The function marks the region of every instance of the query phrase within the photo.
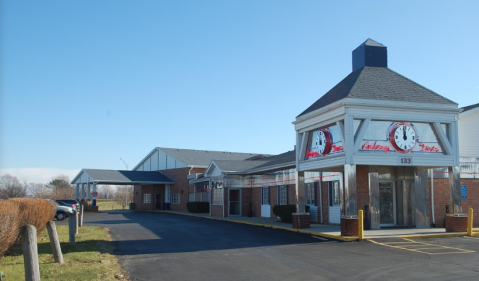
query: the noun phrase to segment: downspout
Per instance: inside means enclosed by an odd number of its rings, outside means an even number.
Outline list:
[[[319,201],[320,209],[320,223],[323,224],[323,210],[322,193],[322,172],[319,172],[319,197],[320,203]]]
[[[433,227],[436,227],[435,220],[434,203],[434,169],[430,169],[431,173],[431,201],[432,219],[432,223]]]
[[[225,199],[224,201],[225,193],[225,177],[227,176],[227,172],[225,172],[223,176],[223,209],[222,207],[223,215],[223,219],[225,216]],[[228,199],[229,201],[229,198]]]

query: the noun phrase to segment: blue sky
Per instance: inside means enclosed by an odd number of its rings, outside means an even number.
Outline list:
[[[43,182],[60,173],[74,176],[81,168],[124,169],[123,158],[131,169],[156,146],[166,147],[278,154],[293,149],[295,140],[293,122],[295,117],[351,72],[351,51],[370,37],[388,47],[388,64],[391,69],[456,102],[462,107],[479,102],[479,1],[226,1],[222,0],[210,1],[25,1],[1,0],[0,28],[0,175],[7,172],[30,182]]]

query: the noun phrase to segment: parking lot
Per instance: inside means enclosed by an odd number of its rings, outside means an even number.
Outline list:
[[[406,238],[382,238],[356,242],[342,242],[310,234],[298,233],[290,231],[166,213],[140,212],[117,212],[86,213],[84,218],[85,224],[102,226],[110,229],[114,241],[115,251],[123,268],[129,272],[132,280],[185,280],[190,278],[197,280],[300,280],[478,280],[479,237],[453,237],[412,239]]]

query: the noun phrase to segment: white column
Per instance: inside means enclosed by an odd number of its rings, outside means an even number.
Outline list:
[[[357,198],[356,175],[356,165],[344,164],[344,190],[345,206],[344,210],[346,216],[357,216]]]
[[[170,199],[171,187],[170,185],[166,185],[165,188],[165,209],[168,210],[170,209]]]
[[[84,201],[85,197],[84,198],[85,192],[85,183],[81,183],[81,194],[80,198],[82,202]]]
[[[96,187],[97,183],[95,181],[93,184],[92,205],[94,208],[96,205],[97,190]]]
[[[87,200],[90,201],[91,188],[89,187],[91,186],[90,183],[91,182],[88,182],[87,187]]]
[[[78,200],[79,200],[79,190],[80,186],[79,188],[80,184],[78,183],[76,183],[75,194],[75,199]]]

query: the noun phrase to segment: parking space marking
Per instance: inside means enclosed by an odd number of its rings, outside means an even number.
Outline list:
[[[431,255],[458,254],[473,253],[476,251],[457,248],[453,247],[445,246],[434,244],[429,243],[419,242],[406,238],[401,238],[405,241],[385,242],[380,242],[372,240],[368,240],[376,244],[388,247],[410,251],[420,253]],[[472,238],[475,239],[479,239],[479,238]]]
[[[465,236],[465,238],[472,239],[479,240],[479,237],[475,237]]]

